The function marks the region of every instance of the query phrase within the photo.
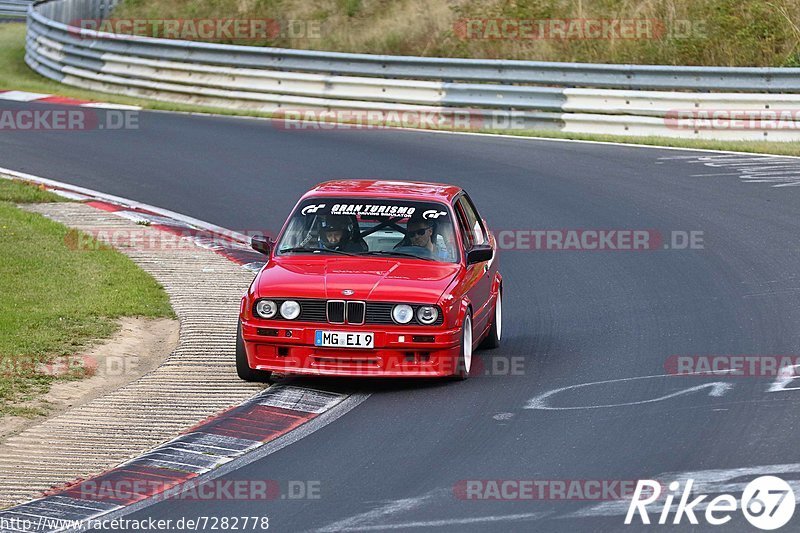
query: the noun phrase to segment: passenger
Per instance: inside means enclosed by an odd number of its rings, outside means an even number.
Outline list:
[[[445,243],[443,247],[439,242],[438,234],[440,229],[435,221],[431,220],[426,220],[418,216],[413,216],[408,222],[406,228],[406,237],[395,247],[410,247],[412,250],[422,248],[421,253],[417,254],[421,257],[428,257],[444,261],[451,261],[453,256],[451,251],[447,248],[447,236],[444,237]],[[445,223],[441,229],[446,230],[450,228],[449,224]]]
[[[432,255],[436,255],[437,249],[433,241],[434,230],[435,228],[432,222],[418,218],[412,217],[407,224],[406,235],[410,246],[415,246],[425,248]]]

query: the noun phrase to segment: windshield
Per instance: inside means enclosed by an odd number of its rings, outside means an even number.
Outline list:
[[[366,256],[408,257],[440,262],[457,263],[459,259],[450,207],[440,203],[403,200],[356,198],[312,198],[301,203],[293,214],[276,248],[276,255],[305,254],[336,254]]]

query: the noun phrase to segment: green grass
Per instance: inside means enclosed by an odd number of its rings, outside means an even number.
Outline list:
[[[235,116],[249,116],[269,118],[269,113],[225,109],[130,98],[100,92],[81,90],[48,80],[34,72],[24,63],[24,44],[25,28],[23,24],[0,24],[0,89],[10,89],[49,93],[84,99],[135,105],[154,110],[221,114]],[[603,141],[696,149],[725,150],[767,154],[800,156],[800,144],[788,142],[734,141],[718,141],[648,137],[566,133],[549,131],[487,131],[487,133],[498,133],[518,136]],[[343,1],[343,5],[355,5]]]
[[[489,133],[510,135],[514,136],[580,140],[606,142],[692,149],[715,150],[791,156],[800,156],[800,143],[792,142],[757,141],[720,141],[710,140],[680,139],[665,137],[645,137],[592,134],[579,134],[549,131],[530,131],[498,130]]]
[[[0,321],[0,415],[32,416],[43,413],[41,408],[22,405],[45,394],[54,380],[84,377],[83,368],[76,367],[58,377],[41,366],[76,354],[94,340],[107,338],[117,330],[117,318],[127,316],[174,317],[166,294],[156,281],[124,255],[110,248],[91,246],[89,250],[76,250],[68,244],[74,241],[74,233],[65,226],[15,207],[14,203],[59,201],[59,197],[31,186],[0,179]]]
[[[0,179],[0,201],[22,204],[23,203],[44,203],[66,201],[63,197],[57,195],[42,188],[18,181],[14,181],[5,179]]]

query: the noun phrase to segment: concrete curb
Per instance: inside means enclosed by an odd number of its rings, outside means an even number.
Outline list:
[[[211,497],[237,497],[225,485],[222,491],[208,485],[210,480],[227,471],[224,466],[237,459],[248,460],[245,456],[263,447],[263,453],[253,454],[260,457],[271,452],[266,445],[316,419],[347,399],[347,395],[286,385],[275,385],[237,406],[202,422],[183,434],[139,456],[88,480],[83,480],[54,491],[49,495],[0,513],[0,519],[13,526],[1,531],[53,531],[78,530],[88,521],[120,514],[160,501],[171,499],[200,500]],[[245,490],[249,499],[271,500],[281,497],[280,488],[275,480],[251,480]]]
[[[166,491],[180,493],[187,481],[211,478],[237,457],[246,462],[270,452],[244,455],[277,439],[283,446],[297,439],[287,434],[338,406],[343,408],[296,434],[301,438],[363,401],[345,402],[349,395],[280,384],[264,390],[262,385],[243,382],[235,375],[234,358],[236,319],[240,298],[261,263],[261,256],[244,245],[248,237],[168,211],[41,178],[0,169],[0,177],[33,181],[84,203],[35,204],[24,207],[73,228],[92,234],[126,232],[140,236],[119,249],[163,285],[182,324],[179,346],[158,369],[114,392],[66,412],[7,440],[0,448],[0,505],[25,503],[0,512],[0,519],[16,525],[1,531],[31,530],[55,531],[79,527],[64,520],[81,520],[125,512],[130,505],[141,506]],[[138,482],[145,482],[148,490],[110,494],[87,490],[101,483]]]
[[[132,458],[213,414],[246,400],[264,387],[239,381],[234,368],[235,327],[240,297],[254,275],[214,251],[193,244],[173,249],[149,249],[143,242],[122,250],[164,287],[180,321],[180,340],[176,349],[159,368],[121,389],[64,413],[8,439],[0,448],[0,505],[16,504],[36,496],[56,485],[97,474],[114,465]],[[27,209],[79,230],[95,233],[102,230],[126,232],[159,240],[160,229],[143,226],[125,218],[82,203],[31,204]]]

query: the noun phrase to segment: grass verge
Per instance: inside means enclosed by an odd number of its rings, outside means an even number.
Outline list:
[[[538,0],[314,0],[123,0],[113,13],[116,18],[143,20],[185,19],[269,19],[275,22],[271,31],[257,35],[234,32],[229,36],[219,32],[206,37],[222,43],[361,53],[578,62],[738,66],[800,66],[800,4],[795,0]],[[634,20],[644,24],[640,32],[586,31],[588,23],[601,21],[627,26]],[[166,26],[141,25],[138,31],[145,35],[166,36]],[[179,32],[189,39],[199,39],[195,33]]]
[[[25,28],[24,24],[0,24],[0,90],[9,89],[56,94],[81,99],[135,105],[151,110],[214,114],[263,118],[270,118],[271,114],[266,113],[199,106],[132,98],[94,91],[82,90],[48,80],[31,70],[24,62],[24,50]],[[780,155],[800,156],[800,143],[760,141],[723,141],[684,139],[676,139],[664,137],[643,137],[608,135],[567,133],[541,130],[502,130],[500,131],[483,131],[483,133],[505,134],[517,136],[582,140],[673,147],[692,149],[723,150]]]
[[[110,248],[92,246],[87,250],[75,250],[68,245],[69,228],[41,216],[16,208],[15,203],[51,202],[62,200],[58,196],[30,185],[0,179],[0,321],[0,415],[33,416],[43,414],[40,408],[25,407],[33,400],[46,393],[54,380],[83,378],[87,374],[78,361],[71,360],[75,365],[65,369],[59,362],[55,371],[54,361],[68,360],[91,342],[112,335],[117,329],[116,319],[125,316],[174,317],[167,295],[159,284],[124,255]]]

